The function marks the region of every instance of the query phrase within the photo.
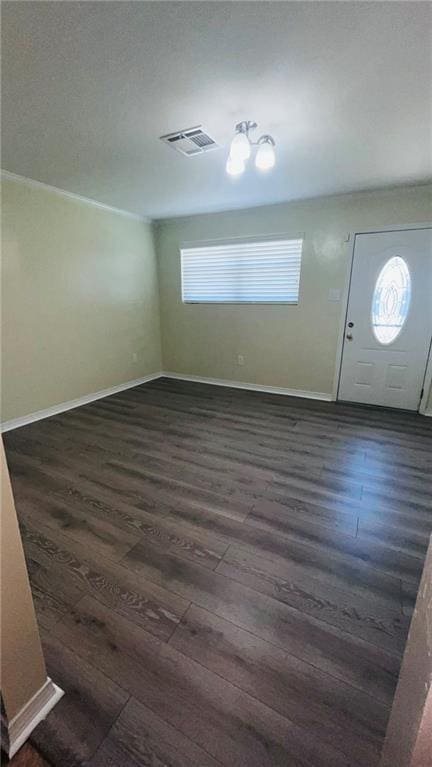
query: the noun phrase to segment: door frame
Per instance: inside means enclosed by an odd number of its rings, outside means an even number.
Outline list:
[[[425,229],[432,228],[432,222],[423,222],[389,226],[370,229],[364,229],[353,231],[349,233],[345,243],[351,243],[348,256],[348,264],[345,276],[344,285],[342,290],[340,319],[336,352],[335,371],[332,392],[332,400],[337,402],[339,393],[341,371],[344,340],[348,309],[348,305],[354,259],[354,255],[356,240],[356,236],[364,234],[375,234],[416,229]],[[426,412],[426,406],[429,393],[432,383],[432,340],[427,359],[423,387],[423,394],[419,404],[418,413],[427,416],[432,416],[432,412]]]

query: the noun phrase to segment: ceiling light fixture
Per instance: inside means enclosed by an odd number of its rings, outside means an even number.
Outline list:
[[[247,131],[239,130],[236,134],[232,140],[230,148],[230,156],[232,159],[245,161],[250,158],[251,152],[251,147]]]
[[[251,156],[252,147],[258,147],[255,159],[255,165],[258,170],[263,171],[267,171],[274,167],[275,163],[275,142],[271,135],[266,134],[260,137],[256,142],[252,141],[249,135],[250,131],[257,128],[257,123],[252,121],[242,121],[236,125],[235,130],[236,132],[230,146],[230,151],[226,165],[226,170],[229,175],[234,176],[240,176],[244,171],[246,162]]]
[[[274,167],[275,163],[275,154],[274,147],[275,143],[272,137],[268,135],[263,135],[258,142],[258,147],[255,159],[255,166],[260,170],[265,171]]]
[[[230,154],[227,160],[226,167],[227,173],[232,176],[236,176],[240,175],[244,172],[245,168],[245,163],[243,159],[236,157],[234,157]]]

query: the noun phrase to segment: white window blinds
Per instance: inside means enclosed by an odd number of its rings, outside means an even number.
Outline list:
[[[218,243],[181,248],[182,276],[182,300],[186,303],[298,303],[302,245],[302,239],[267,238],[262,240],[236,241],[226,244]]]

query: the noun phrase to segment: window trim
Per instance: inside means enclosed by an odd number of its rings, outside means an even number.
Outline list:
[[[302,265],[304,243],[306,238],[304,232],[298,232],[296,233],[280,233],[264,234],[249,236],[237,236],[226,238],[217,238],[205,240],[182,241],[179,245],[180,263],[180,286],[181,300],[184,305],[195,305],[224,306],[222,305],[239,306],[298,306],[300,300]],[[236,300],[224,301],[218,301],[188,300],[184,298],[183,261],[183,257],[182,250],[206,247],[230,245],[268,241],[277,241],[281,240],[302,240],[302,247],[299,278],[299,288],[297,301],[240,301]]]

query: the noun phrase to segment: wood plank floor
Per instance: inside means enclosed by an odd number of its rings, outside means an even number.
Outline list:
[[[7,765],[10,767],[51,767],[40,755],[28,741],[19,750],[10,761],[5,754],[1,751],[1,766]]]
[[[56,767],[155,767],[371,767],[377,765],[432,524],[431,492],[432,422],[419,415],[298,399],[164,379],[158,380],[6,434],[5,444],[49,673],[68,693],[32,736],[35,746]]]

